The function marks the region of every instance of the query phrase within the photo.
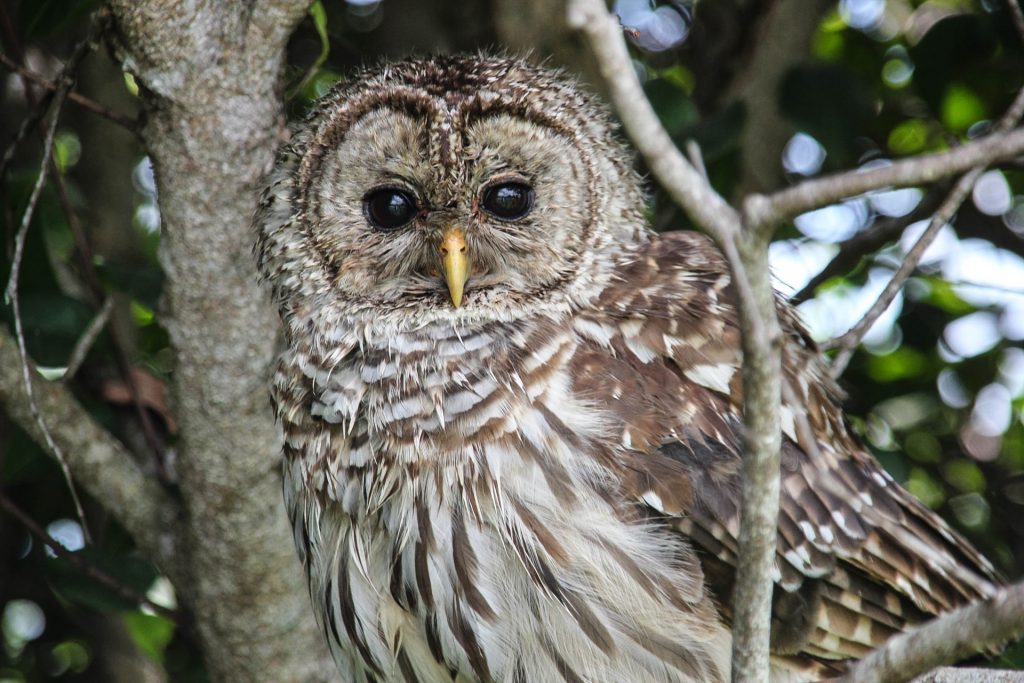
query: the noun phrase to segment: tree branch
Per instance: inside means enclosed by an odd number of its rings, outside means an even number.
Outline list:
[[[591,0],[571,0],[568,4],[568,22],[571,27],[584,32],[597,59],[600,72],[606,84],[623,126],[653,173],[670,196],[719,242],[732,238],[740,231],[740,215],[705,182],[698,171],[682,156],[661,124],[636,77],[618,19],[609,14],[602,3]]]
[[[865,170],[856,170],[804,181],[792,187],[770,195],[749,195],[744,202],[744,214],[754,226],[776,225],[799,214],[830,204],[845,198],[888,187],[903,187],[926,184],[967,171],[979,165],[988,165],[1024,154],[1024,128],[1006,133],[996,132],[949,151],[900,160],[888,166]]]
[[[0,490],[0,506],[25,526],[27,530],[55,554],[71,564],[84,574],[100,584],[114,591],[121,597],[146,607],[181,626],[186,625],[185,617],[179,612],[155,603],[145,596],[75,553],[70,551],[54,538]]]
[[[884,645],[851,666],[847,673],[839,679],[840,683],[887,683],[891,681],[905,681],[927,672],[937,666],[952,663],[979,652],[997,648],[1024,633],[1024,583],[1019,583],[1002,590],[992,598],[966,606],[938,617],[913,630],[890,638]]]
[[[866,313],[852,328],[842,335],[822,345],[823,350],[838,348],[840,350],[833,360],[830,371],[834,378],[841,376],[860,341],[889,306],[912,274],[926,251],[943,226],[947,224],[970,192],[977,180],[984,171],[984,167],[978,167],[965,174],[957,181],[949,195],[931,218],[927,227],[904,257],[899,267],[878,297]]]
[[[145,475],[124,446],[94,421],[63,385],[42,381],[29,360],[34,391],[42,419],[49,427],[53,439],[64,451],[69,470],[83,488],[103,506],[132,537],[140,548],[174,581],[182,581],[178,555],[177,521],[179,507],[156,482]],[[16,342],[9,333],[0,328],[0,401],[9,417],[39,443],[45,446],[45,440],[24,392],[20,358]]]
[[[77,92],[72,91],[67,94],[68,100],[130,131],[135,132],[137,127],[135,119],[115,111]],[[0,63],[13,72],[51,92],[55,92],[59,87],[58,83],[49,80],[44,77],[18,65],[15,61],[6,55],[0,53]]]
[[[789,303],[795,306],[813,297],[817,288],[832,278],[851,271],[862,258],[880,249],[900,235],[909,225],[928,218],[933,215],[949,192],[950,186],[946,183],[942,183],[930,189],[914,209],[904,216],[880,218],[869,227],[850,238],[839,243],[839,251],[831,261],[800,290],[789,298]]]
[[[771,229],[753,230],[741,224],[740,216],[713,188],[673,144],[643,92],[632,65],[619,22],[609,14],[602,0],[569,0],[568,23],[586,35],[623,126],[663,188],[715,240],[728,261],[737,293],[743,353],[744,443],[741,520],[736,580],[733,595],[733,625],[732,678],[737,681],[764,681],[768,679],[770,619],[780,483],[779,475],[781,375],[781,339],[767,257]]]
[[[984,163],[971,169],[957,180],[949,194],[936,211],[925,230],[905,257],[900,266],[869,310],[853,328],[824,346],[825,349],[839,348],[840,352],[835,357],[830,371],[833,377],[839,377],[847,366],[857,345],[878,318],[883,314],[914,270],[930,244],[944,225],[950,222],[986,168]],[[990,137],[1005,134],[1015,126],[1024,113],[1024,88],[1022,88],[994,128],[994,133]]]

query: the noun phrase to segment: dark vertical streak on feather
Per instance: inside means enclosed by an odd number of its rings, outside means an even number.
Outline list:
[[[569,560],[569,554],[550,530],[518,499],[513,499],[512,503],[517,514],[529,530],[549,555],[560,565],[565,566]]]
[[[400,671],[406,683],[419,683],[419,679],[403,647],[398,651],[396,659]]]
[[[496,614],[476,585],[478,565],[477,557],[469,541],[465,517],[461,504],[453,509],[452,522],[452,558],[459,585],[465,597],[467,602],[474,611],[487,621],[494,621]]]
[[[419,537],[415,545],[415,551],[414,562],[416,583],[424,604],[428,609],[433,608],[434,604],[428,565],[429,559],[428,555],[433,550],[434,540],[428,512],[421,498],[416,498],[415,505]]]
[[[540,451],[524,437],[520,437],[517,449],[536,464],[540,469],[550,490],[559,502],[568,508],[573,507],[578,500],[573,490],[571,477],[565,469],[558,463],[552,460],[549,455]]]
[[[448,666],[441,644],[439,634],[437,628],[437,615],[430,611],[425,618],[425,633],[428,647],[435,660],[443,665]]]
[[[556,669],[566,683],[584,683],[583,679],[573,670],[563,658],[551,642],[546,638],[542,640],[545,651],[555,665]]]
[[[707,683],[718,683],[724,680],[715,663],[706,654],[706,650],[701,650],[696,652],[689,650],[678,644],[649,631],[642,632],[630,629],[626,631],[631,639],[642,647],[659,660],[696,680],[703,681]]]
[[[487,660],[472,628],[460,606],[456,603],[448,614],[448,622],[453,634],[466,653],[472,668],[482,682],[491,681]]]
[[[355,623],[356,611],[351,592],[351,588],[348,579],[348,562],[347,555],[342,556],[337,577],[337,587],[342,621],[349,639],[358,651],[366,667],[378,675],[382,675],[381,670],[367,644],[360,634]]]

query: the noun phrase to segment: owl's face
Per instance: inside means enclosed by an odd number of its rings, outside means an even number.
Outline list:
[[[322,100],[279,163],[286,176],[270,187],[270,201],[285,201],[285,206],[262,207],[261,266],[281,297],[289,282],[321,305],[334,300],[353,310],[408,309],[435,317],[485,317],[493,311],[582,297],[602,275],[604,257],[643,234],[643,199],[626,150],[613,138],[606,115],[573,87],[552,74],[519,61],[502,59],[449,58],[393,65],[344,85]],[[285,240],[273,230],[297,230]],[[293,277],[298,269],[307,270],[304,278]]]

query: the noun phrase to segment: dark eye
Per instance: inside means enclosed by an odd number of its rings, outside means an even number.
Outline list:
[[[487,212],[500,219],[507,220],[514,220],[522,218],[528,214],[532,208],[534,200],[534,189],[527,184],[519,182],[508,182],[490,186],[483,192],[482,205]]]
[[[381,188],[369,192],[364,198],[364,214],[374,227],[383,230],[392,230],[403,226],[410,222],[416,216],[418,212],[414,198],[406,191],[393,188]]]

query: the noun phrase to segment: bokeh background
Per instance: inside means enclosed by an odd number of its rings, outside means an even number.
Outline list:
[[[987,132],[1024,82],[1024,49],[1004,0],[705,0],[696,3],[619,0],[613,4],[632,40],[635,66],[660,117],[681,148],[696,141],[715,187],[730,199],[838,170],[878,166],[898,158],[945,149]],[[977,544],[1011,578],[1024,570],[1024,171],[1014,162],[987,171],[953,221],[945,227],[905,289],[868,334],[842,379],[850,421],[893,476]],[[60,182],[48,184],[29,234],[19,283],[28,349],[50,379],[65,382],[99,421],[122,439],[169,488],[174,490],[176,426],[165,388],[173,363],[160,318],[160,217],[150,165],[131,130],[72,102],[64,107],[53,154]],[[0,485],[3,495],[91,568],[86,571],[51,551],[18,520],[0,509],[0,681],[204,681],[206,676],[190,631],[124,593],[127,588],[173,610],[174,589],[103,513],[103,501],[84,500],[95,542],[87,546],[59,467],[0,412]],[[414,54],[486,50],[510,51],[563,68],[602,91],[582,41],[565,28],[561,3],[553,0],[319,0],[292,39],[284,85],[289,117],[300,117],[310,102],[360,66]],[[816,340],[844,333],[867,310],[924,226],[947,186],[879,191],[799,216],[771,244],[777,288],[795,301]],[[84,30],[96,0],[4,0],[0,2],[0,145],[5,149],[46,90],[16,69],[52,79]],[[19,219],[39,170],[41,136],[31,134],[15,150],[0,179],[0,280],[7,281]],[[90,53],[80,71],[76,91],[129,119],[139,116],[136,85],[103,48]],[[650,218],[657,230],[686,228],[688,220],[652,184]],[[68,364],[89,325],[107,307],[111,319],[77,367]],[[1024,650],[1018,646],[994,664],[1024,667]],[[2,302],[0,316],[11,327],[11,308]]]

